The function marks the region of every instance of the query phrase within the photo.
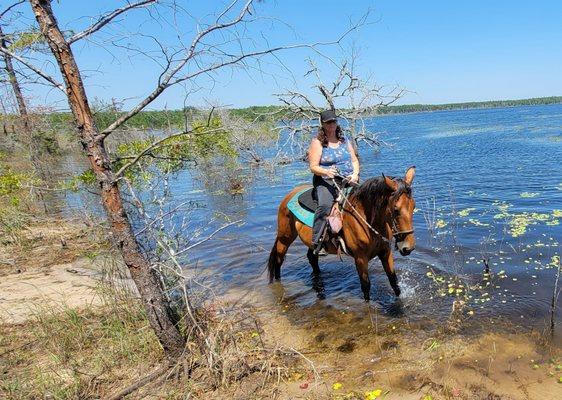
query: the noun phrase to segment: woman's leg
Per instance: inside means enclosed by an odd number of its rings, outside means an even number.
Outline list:
[[[334,188],[326,184],[322,184],[315,187],[316,195],[316,199],[318,204],[315,213],[313,227],[313,247],[316,252],[320,250],[321,244],[321,236],[324,230],[326,223],[326,217],[329,213],[332,207],[334,200]]]

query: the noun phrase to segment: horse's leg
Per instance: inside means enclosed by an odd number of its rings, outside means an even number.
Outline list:
[[[396,296],[400,296],[401,292],[398,283],[397,276],[395,272],[394,265],[394,261],[392,252],[389,248],[386,252],[380,254],[379,257],[382,263],[382,265],[385,271],[391,286]]]
[[[357,257],[359,258],[355,258],[355,263],[356,267],[360,280],[361,284],[361,288],[366,302],[370,301],[370,280],[368,270],[368,259],[361,257]]]
[[[318,274],[321,272],[319,266],[318,259],[319,261],[319,256],[314,254],[313,248],[309,248],[307,252],[307,257],[311,266],[312,266],[313,272],[313,273]]]
[[[281,265],[283,264],[286,253],[289,247],[297,236],[295,232],[294,236],[289,236],[277,237],[274,244],[270,254],[268,262],[269,278],[269,282],[272,283],[274,278],[276,280],[280,280],[280,273]]]

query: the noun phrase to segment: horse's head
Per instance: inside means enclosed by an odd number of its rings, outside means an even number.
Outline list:
[[[415,240],[413,224],[413,213],[415,206],[415,200],[413,199],[411,185],[415,175],[415,167],[411,166],[406,172],[404,179],[392,179],[385,176],[384,178],[386,185],[393,191],[388,206],[392,221],[392,230],[396,243],[396,247],[399,251],[401,255],[406,256],[410,254],[415,248]]]

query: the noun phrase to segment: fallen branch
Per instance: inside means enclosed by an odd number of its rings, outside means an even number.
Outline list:
[[[168,364],[165,364],[164,366],[148,375],[139,380],[115,394],[109,397],[108,396],[108,400],[119,400],[130,394],[134,392],[153,381],[167,372],[172,367]]]

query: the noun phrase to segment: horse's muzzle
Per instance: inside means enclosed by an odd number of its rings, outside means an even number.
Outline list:
[[[403,256],[407,256],[414,250],[412,249],[402,249],[401,251],[400,249],[400,254]]]
[[[416,247],[398,246],[397,244],[397,248],[402,256],[408,256],[415,248]]]

